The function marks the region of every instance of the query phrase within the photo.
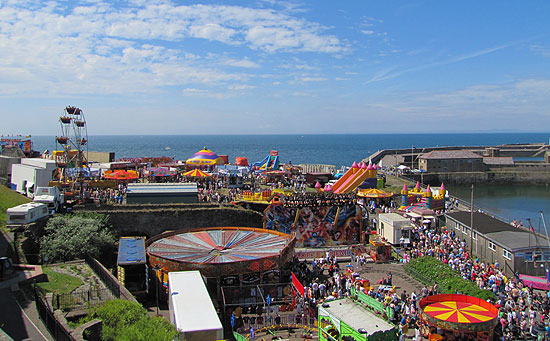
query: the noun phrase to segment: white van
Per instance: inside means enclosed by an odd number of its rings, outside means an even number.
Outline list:
[[[34,202],[28,202],[30,203],[23,204],[7,209],[6,225],[9,227],[12,226],[20,226],[34,222],[41,219],[49,216],[49,212],[48,207],[46,204]]]

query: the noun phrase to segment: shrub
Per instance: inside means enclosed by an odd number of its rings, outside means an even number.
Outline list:
[[[438,284],[440,293],[449,294],[459,293],[476,297],[486,300],[490,299],[494,300],[495,298],[494,294],[490,291],[481,289],[474,283],[468,280],[463,279],[459,273],[447,265],[433,257],[425,256],[413,260],[405,265],[405,270],[414,277],[416,273],[425,278],[431,279]]]
[[[97,318],[103,321],[102,340],[126,340],[130,341],[147,340],[152,340],[167,341],[172,340],[176,335],[176,331],[175,327],[163,318],[159,317],[150,318],[145,310],[139,303],[123,300],[111,300],[92,310],[90,314],[90,318]]]

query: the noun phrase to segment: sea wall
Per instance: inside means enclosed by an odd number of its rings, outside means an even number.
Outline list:
[[[254,211],[230,206],[192,204],[188,205],[182,204],[176,205],[143,205],[97,206],[78,207],[75,211],[91,211],[109,216],[109,221],[119,236],[142,235],[151,237],[169,230],[190,230],[194,228],[207,227],[241,226],[248,227],[263,228],[263,214]]]
[[[550,184],[550,164],[536,163],[531,164],[518,164],[509,167],[495,168],[485,172],[460,172],[438,173],[408,174],[407,177],[416,181],[420,181],[426,184],[435,185],[440,185],[441,183],[458,184],[477,184],[481,183],[500,184],[516,183],[527,184]]]

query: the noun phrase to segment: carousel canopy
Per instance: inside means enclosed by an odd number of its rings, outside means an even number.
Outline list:
[[[191,177],[207,177],[211,176],[210,174],[203,171],[199,169],[196,169],[183,173],[184,176]]]
[[[223,165],[224,163],[223,159],[221,158],[215,153],[205,148],[204,149],[196,153],[190,158],[186,160],[186,164],[195,165]]]
[[[357,194],[359,197],[378,198],[385,198],[393,196],[393,193],[384,192],[384,191],[377,189],[374,188],[370,189],[365,189],[359,190]]]

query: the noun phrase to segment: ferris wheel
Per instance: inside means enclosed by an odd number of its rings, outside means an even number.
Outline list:
[[[88,166],[86,157],[88,153],[87,145],[88,139],[86,121],[82,110],[73,106],[67,106],[59,119],[60,128],[60,134],[56,138],[56,144],[60,145],[61,149],[56,156],[56,160],[57,166],[63,171],[59,174],[65,179],[72,178],[77,181],[85,177],[84,168]]]

